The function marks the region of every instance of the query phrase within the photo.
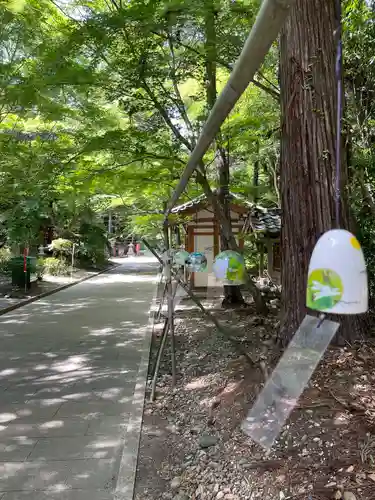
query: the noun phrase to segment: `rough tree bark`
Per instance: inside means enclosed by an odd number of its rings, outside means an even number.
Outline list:
[[[260,142],[261,141],[257,140],[256,145],[256,151],[257,149],[256,155],[257,155],[254,163],[253,172],[253,186],[254,190],[253,199],[254,203],[256,204],[258,200],[259,177],[260,169],[259,154],[260,156]]]
[[[334,0],[297,0],[282,32],[280,43],[281,59],[280,63],[281,91],[281,124],[282,128],[281,151],[281,193],[283,218],[282,237],[282,317],[280,331],[280,342],[285,345],[296,330],[307,311],[305,306],[307,273],[311,254],[315,244],[320,235],[335,226],[334,203],[334,182],[336,119],[335,43],[336,16]],[[341,324],[340,335],[351,339],[360,332],[362,324],[360,317],[339,318]],[[349,218],[347,201],[343,195],[341,221],[343,227],[348,227]],[[346,165],[343,161],[341,179],[344,192],[346,176]]]
[[[229,159],[224,149],[219,152],[220,160],[219,158],[218,175],[219,179],[218,200],[222,207],[225,214],[225,217],[230,227],[232,234],[231,216],[229,192],[230,173],[229,166]],[[240,305],[245,303],[239,286],[228,286],[224,285],[224,298],[222,304],[223,307],[234,305]],[[221,251],[232,249],[235,250],[226,236],[224,229],[220,224],[220,245]]]

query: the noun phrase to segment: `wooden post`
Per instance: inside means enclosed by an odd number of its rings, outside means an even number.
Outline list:
[[[113,229],[112,215],[112,211],[110,210],[108,214],[108,233],[111,234]]]
[[[259,276],[260,278],[263,277],[264,271],[264,243],[261,239],[261,242],[258,243],[259,255]]]
[[[190,225],[188,226],[187,239],[188,243],[187,250],[190,254],[191,253],[195,251],[194,230],[194,227]],[[195,288],[194,287],[194,273],[192,272],[188,272],[188,280],[190,288],[191,289]]]
[[[182,243],[181,235],[180,226],[176,226],[175,232],[176,238],[176,243],[178,247],[181,247]]]
[[[172,227],[169,225],[168,227],[169,231],[169,235],[168,233],[169,239],[169,247],[171,251],[173,248],[173,238],[174,240],[173,236],[174,236]]]
[[[272,279],[273,273],[273,244],[269,237],[268,239],[267,237],[267,261],[268,263],[267,267],[268,273]]]
[[[214,225],[214,258],[219,254],[220,248],[219,241],[220,235],[219,226],[217,222],[215,220]]]

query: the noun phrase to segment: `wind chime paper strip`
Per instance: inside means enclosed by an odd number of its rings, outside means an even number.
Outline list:
[[[180,303],[182,299],[186,297],[187,295],[186,291],[177,283],[173,281],[173,310],[175,310]],[[164,300],[161,307],[161,312],[166,316],[167,316],[168,306],[167,300]],[[167,295],[165,295],[166,299]]]
[[[187,295],[186,291],[177,283],[174,283],[173,285],[174,301],[173,305],[174,309],[178,306],[182,299],[186,297]]]
[[[223,289],[222,284],[216,277],[213,273],[208,273],[204,276],[207,276],[207,281],[206,294],[205,296],[206,302],[205,304],[207,308],[221,308],[222,300],[223,300],[222,293]]]
[[[300,396],[305,388],[329,344],[337,331],[339,324],[328,320],[323,321],[318,318],[306,315],[304,319],[285,352],[248,415],[242,424],[242,430],[256,442],[266,449],[270,450],[287,419],[296,405]]]

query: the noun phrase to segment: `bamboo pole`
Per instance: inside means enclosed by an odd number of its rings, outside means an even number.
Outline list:
[[[155,366],[153,372],[153,376],[151,388],[150,401],[154,401],[155,399],[157,378],[159,370],[161,359],[164,349],[169,328],[169,324],[168,319],[166,317],[161,338],[161,340],[157,354],[157,356]]]
[[[150,372],[153,374],[151,390],[150,401],[154,401],[155,399],[157,378],[160,366],[161,358],[164,350],[167,337],[169,329],[169,321],[166,317],[165,320],[161,337],[161,341],[158,349],[156,361],[152,371]],[[178,283],[176,283],[176,286],[173,291],[173,305],[174,303],[178,287]],[[163,300],[164,302],[164,295]]]
[[[160,301],[157,313],[154,320],[159,321],[162,313],[162,310],[166,293],[167,291],[167,286],[168,285],[164,284],[161,301]]]
[[[187,164],[178,184],[166,208],[165,216],[167,217],[184,190],[192,174],[197,167],[219,131],[221,126],[240,97],[253,79],[257,71],[263,62],[272,44],[276,39],[288,15],[290,8],[295,0],[263,0],[262,4],[255,22],[225,87],[216,101],[207,120],[195,147],[191,154]]]
[[[164,226],[164,236],[167,256],[164,268],[165,272],[167,292],[168,315],[167,316],[168,320],[168,324],[170,336],[171,346],[171,355],[172,377],[172,388],[174,388],[176,383],[176,366],[175,343],[174,320],[174,299],[173,295],[172,274],[172,259],[170,245],[169,232],[169,228],[167,222]]]

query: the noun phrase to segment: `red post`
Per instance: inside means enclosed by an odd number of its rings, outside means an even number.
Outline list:
[[[25,247],[24,252],[24,271],[26,274],[27,270],[27,260],[28,252],[28,248]]]
[[[26,247],[25,246],[23,255],[24,257],[24,267],[25,285],[25,293],[27,289],[27,258],[29,251],[30,250]]]

